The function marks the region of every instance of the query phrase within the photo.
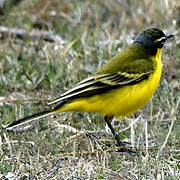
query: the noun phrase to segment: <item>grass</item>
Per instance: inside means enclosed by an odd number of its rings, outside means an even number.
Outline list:
[[[166,32],[177,34],[175,40],[169,41],[164,49],[163,56],[163,72],[161,82],[157,91],[150,103],[131,117],[121,120],[115,119],[114,126],[123,140],[128,141],[137,148],[138,154],[134,155],[118,153],[114,148],[115,141],[106,127],[102,115],[90,113],[62,113],[32,123],[29,130],[15,133],[0,131],[0,178],[11,176],[15,179],[21,178],[28,179],[143,179],[180,179],[180,144],[179,119],[180,115],[179,108],[180,97],[179,90],[179,82],[180,72],[179,61],[180,55],[178,50],[180,39],[178,10],[180,5],[176,0],[138,1],[84,1],[75,1],[71,0],[58,2],[58,0],[50,1],[31,0],[27,2],[23,1],[14,7],[9,5],[1,16],[1,25],[11,27],[22,28],[30,32],[33,28],[54,32],[63,38],[62,43],[48,42],[41,39],[31,40],[26,37],[20,39],[16,37],[7,36],[0,39],[0,102],[1,124],[7,124],[25,115],[42,110],[48,100],[53,99],[76,83],[95,72],[98,68],[114,55],[129,44],[139,30],[149,26],[158,26]]]

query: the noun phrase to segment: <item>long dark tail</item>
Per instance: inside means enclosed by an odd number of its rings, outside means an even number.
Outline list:
[[[9,130],[7,129],[11,129],[15,127],[23,124],[29,122],[33,121],[37,119],[39,119],[43,117],[45,117],[51,114],[54,114],[54,112],[49,110],[45,110],[31,115],[26,116],[23,118],[13,122],[10,124],[2,128]]]

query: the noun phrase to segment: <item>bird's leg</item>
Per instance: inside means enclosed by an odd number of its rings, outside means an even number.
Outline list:
[[[132,153],[133,152],[134,154],[134,151],[130,150],[131,149],[126,149],[125,146],[125,144],[121,141],[119,137],[115,131],[115,129],[113,128],[111,123],[114,116],[105,116],[105,121],[108,126],[110,129],[112,133],[115,138],[115,140],[116,140],[119,147],[123,147],[118,151],[123,152],[127,152]]]
[[[105,116],[105,121],[108,126],[110,129],[112,133],[115,138],[115,139],[117,142],[118,146],[119,146],[122,147],[120,146],[125,147],[124,143],[121,141],[119,137],[115,131],[115,130],[112,126],[111,121],[112,123],[113,116]]]

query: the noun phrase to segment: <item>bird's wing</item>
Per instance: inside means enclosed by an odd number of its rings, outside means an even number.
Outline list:
[[[118,72],[119,73],[109,74],[99,74],[85,79],[79,83],[73,88],[62,94],[61,96],[54,100],[48,103],[48,105],[56,105],[59,103],[67,102],[67,101],[79,98],[88,97],[92,97],[90,96],[101,94],[113,89],[120,88],[124,86],[137,84],[138,83],[146,79],[148,79],[151,72],[142,73],[140,74],[136,73]]]

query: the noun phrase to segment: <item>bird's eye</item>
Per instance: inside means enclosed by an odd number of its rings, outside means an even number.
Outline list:
[[[156,44],[158,48],[162,48],[165,43],[166,39],[166,37],[162,37],[158,39],[157,39],[154,41]]]

